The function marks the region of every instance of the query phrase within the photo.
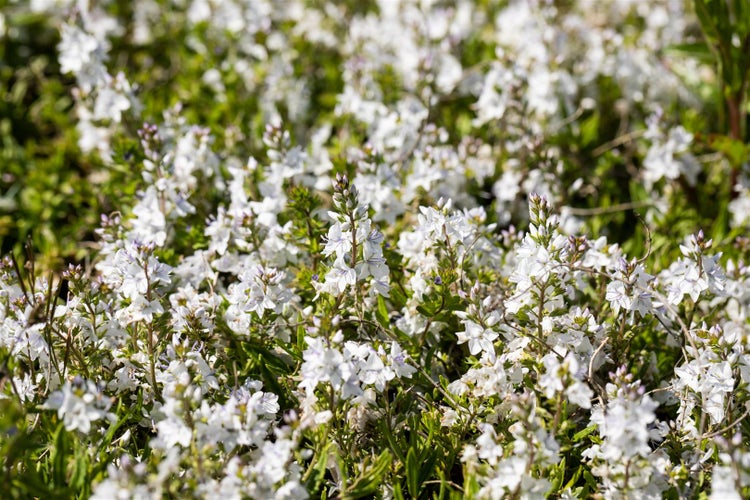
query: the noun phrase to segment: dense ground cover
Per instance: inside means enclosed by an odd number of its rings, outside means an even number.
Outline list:
[[[746,85],[750,60],[750,9],[742,0],[653,1],[411,1],[195,0],[0,0],[0,163],[0,239],[0,438],[3,498],[363,498],[545,498],[740,498],[750,496],[750,237]]]

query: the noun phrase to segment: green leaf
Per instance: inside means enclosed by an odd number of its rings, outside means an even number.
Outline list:
[[[379,485],[383,483],[383,478],[388,471],[392,460],[392,455],[385,449],[370,467],[365,467],[363,471],[349,488],[348,498],[361,498],[366,496],[370,496],[377,492]]]
[[[396,438],[391,430],[388,425],[386,418],[378,420],[377,424],[380,435],[382,435],[387,440],[390,450],[395,454],[397,459],[403,462],[405,458],[402,450],[403,448]]]
[[[310,491],[313,492],[320,491],[324,481],[327,469],[329,451],[332,447],[334,443],[328,443],[320,452],[318,456],[317,461],[313,469],[315,473],[311,478],[311,485]]]
[[[407,489],[411,498],[418,498],[419,488],[419,476],[420,468],[414,446],[413,448],[412,446],[407,453],[406,461],[405,465],[406,469]]]
[[[581,476],[584,470],[584,466],[580,465],[569,481],[566,483],[563,489],[569,489],[573,487],[577,482]]]
[[[54,495],[40,474],[30,466],[24,472],[22,477],[13,479],[12,483],[16,490],[26,493],[26,497],[30,498],[34,497],[39,498],[59,498],[59,495]]]
[[[286,391],[279,382],[279,373],[273,373],[266,364],[261,362],[258,365],[262,375],[262,380],[266,389],[278,396],[280,405],[285,408],[291,407],[293,405],[288,396]]]
[[[302,353],[305,348],[305,337],[306,333],[304,325],[300,324],[297,328],[296,333],[296,341],[297,353]],[[297,359],[301,362],[301,354],[298,354]]]
[[[390,328],[390,321],[386,305],[385,300],[382,296],[378,295],[377,297],[377,301],[376,318],[381,325],[385,328]]]
[[[549,492],[550,495],[556,493],[558,493],[563,482],[566,470],[566,458],[567,457],[563,456],[559,464],[553,467],[550,475],[551,479],[551,486]]]
[[[399,309],[403,308],[407,301],[406,295],[398,288],[395,287],[390,290],[391,301],[393,304],[395,309]]]
[[[62,422],[60,422],[54,435],[53,439],[54,445],[50,454],[52,469],[52,479],[55,485],[66,485],[66,469],[68,449],[67,437],[67,433]]]
[[[401,486],[398,482],[393,485],[393,495],[395,500],[404,500],[404,496],[402,491]]]
[[[599,136],[600,120],[600,116],[598,112],[595,112],[589,117],[583,120],[580,126],[580,136],[581,146],[587,146],[597,141]]]
[[[713,59],[713,54],[710,47],[706,42],[701,41],[699,42],[693,42],[674,44],[665,48],[665,52],[670,53],[689,55],[690,56],[704,62],[711,62]]]
[[[575,434],[572,438],[572,442],[577,442],[588,436],[597,430],[597,425],[592,425]]]
[[[431,318],[434,314],[424,306],[422,305],[418,305],[416,309],[421,314],[426,317]]]
[[[708,136],[708,145],[715,150],[724,154],[727,159],[734,168],[740,168],[750,155],[750,145],[746,144],[741,141],[725,135],[717,135]]]
[[[695,0],[694,3],[695,12],[697,16],[702,29],[707,39],[712,43],[718,38],[718,32],[708,4],[711,0]]]
[[[419,477],[418,484],[424,484],[431,477],[437,461],[437,456],[436,449],[431,446],[427,446],[422,452],[427,456],[423,456],[420,462]]]
[[[116,421],[111,423],[105,434],[99,442],[97,453],[98,454],[106,453],[107,448],[111,445],[113,439],[118,429],[128,422],[129,422],[131,417],[137,412],[137,408],[140,408],[141,404],[136,404],[128,407],[128,408],[124,415]],[[120,415],[121,410],[123,406],[122,401],[117,407],[116,415]]]
[[[76,454],[76,459],[74,463],[69,483],[71,488],[75,492],[81,492],[90,485],[90,481],[88,480],[89,460],[85,447],[81,447]]]
[[[597,490],[598,482],[597,480],[590,471],[584,469],[583,474],[582,474],[587,485],[592,491],[596,491]]]

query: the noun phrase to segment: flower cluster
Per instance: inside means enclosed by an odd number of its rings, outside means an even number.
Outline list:
[[[356,185],[350,185],[347,176],[338,175],[334,184],[333,206],[334,210],[328,213],[334,221],[329,229],[326,239],[326,244],[322,252],[326,256],[335,255],[335,259],[323,282],[316,287],[317,291],[339,296],[348,289],[354,290],[357,283],[370,278],[371,284],[370,291],[388,298],[389,290],[389,270],[382,253],[383,234],[373,227],[366,205],[360,203]]]
[[[76,77],[77,87],[74,95],[76,99],[77,128],[80,134],[79,145],[83,151],[95,151],[105,158],[111,159],[111,141],[117,127],[122,122],[124,113],[139,115],[140,103],[134,93],[130,83],[122,71],[112,77],[106,66],[110,44],[110,38],[114,36],[122,29],[117,20],[100,8],[80,9],[72,21],[61,25],[61,40],[58,46],[60,69],[61,73],[71,73]],[[76,22],[75,17],[80,17],[80,21]]]
[[[23,46],[27,19],[49,28],[56,62],[35,76],[59,78],[57,110],[75,132],[78,145],[59,154],[91,184],[118,195],[95,205],[108,208],[64,266],[43,266],[30,245],[16,245],[0,263],[0,449],[7,482],[2,497],[226,498],[580,498],[747,497],[750,493],[750,266],[750,241],[745,237],[750,189],[742,127],[723,137],[712,128],[726,110],[730,121],[744,101],[717,112],[704,96],[731,96],[747,82],[715,92],[719,78],[700,58],[678,55],[696,44],[694,23],[714,19],[680,1],[510,2],[339,2],[208,0],[65,1],[18,3],[0,13],[0,37]],[[11,128],[42,113],[35,106],[13,114]],[[7,102],[29,82],[18,77]],[[6,236],[6,218],[0,212],[0,236]],[[711,44],[721,30],[707,30]]]

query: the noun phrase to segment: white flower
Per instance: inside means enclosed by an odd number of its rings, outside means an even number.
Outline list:
[[[326,275],[324,283],[316,285],[316,289],[333,295],[337,295],[343,293],[349,286],[353,286],[356,282],[357,274],[355,270],[347,265],[343,257],[335,259],[332,267]]]
[[[92,422],[102,419],[111,419],[115,416],[108,411],[112,403],[111,399],[103,395],[102,391],[94,382],[78,378],[71,382],[66,380],[61,389],[52,393],[41,408],[57,410],[58,417],[62,419],[65,427],[69,431],[78,430],[85,434],[89,433]]]
[[[498,333],[489,328],[486,328],[475,322],[470,320],[462,320],[466,330],[457,332],[458,344],[462,344],[468,341],[469,345],[469,350],[472,355],[476,355],[482,352],[489,354],[494,354],[493,341],[498,338]]]
[[[357,357],[359,357],[358,364],[358,371],[357,376],[363,384],[374,386],[381,393],[384,389],[386,384],[391,380],[395,378],[395,372],[389,367],[387,367],[376,351],[371,347],[363,345],[360,348],[364,349],[364,352],[359,352]],[[348,350],[352,349],[355,343],[351,342],[347,342],[344,354],[348,354]]]
[[[373,228],[364,232],[366,236],[363,243],[363,254],[365,259],[372,257],[382,257],[382,248],[384,237],[382,233],[376,228]],[[363,223],[362,229],[369,229],[369,223],[367,228],[365,228]],[[361,241],[360,236],[358,232],[358,241]]]
[[[474,106],[477,112],[477,116],[473,122],[473,126],[480,127],[486,123],[500,120],[504,115],[507,108],[513,104],[513,98],[509,96],[510,92],[506,91],[511,89],[515,78],[515,75],[498,63],[494,63],[485,76],[480,96]]]
[[[131,103],[127,96],[113,88],[105,87],[99,90],[95,101],[93,118],[96,120],[110,120],[116,123],[121,121],[122,112],[130,109]]]
[[[651,293],[648,286],[654,277],[648,274],[640,263],[628,263],[621,259],[612,277],[612,281],[606,287],[606,298],[611,304],[616,315],[621,309],[629,311],[637,311],[642,317],[652,311]]]
[[[149,301],[144,295],[139,295],[132,299],[130,304],[124,308],[120,309],[115,313],[115,317],[124,325],[128,325],[135,322],[141,321],[152,322],[154,315],[163,313],[164,309],[159,300],[157,299]]]
[[[542,362],[545,368],[545,371],[540,378],[539,385],[544,391],[546,397],[551,398],[561,393],[565,394],[569,401],[583,408],[590,408],[593,396],[593,392],[581,379],[580,366],[576,357],[573,353],[568,353],[561,362],[559,356],[555,353],[550,353],[542,358]]]
[[[89,94],[93,89],[106,86],[107,82],[111,79],[104,64],[106,57],[104,49],[97,38],[74,25],[64,24],[61,29],[61,41],[58,47],[60,64],[62,73],[71,73],[75,74],[78,85],[85,95]]]
[[[61,41],[58,46],[60,67],[61,73],[72,73],[77,74],[86,66],[96,61],[97,56],[96,53],[99,49],[99,43],[96,38],[73,25],[65,24],[61,26]]]
[[[26,373],[22,377],[14,376],[13,379],[13,384],[17,391],[22,402],[30,402],[34,401],[37,389],[37,385],[32,378],[30,374]],[[4,399],[7,397],[3,394],[0,394],[0,399]]]
[[[340,222],[335,222],[329,229],[326,241],[326,245],[323,250],[324,255],[328,256],[335,253],[338,260],[351,252],[352,236],[350,231],[343,231],[342,226]]]
[[[391,351],[388,357],[388,362],[398,377],[412,377],[410,376],[418,370],[407,363],[408,356],[402,349],[398,343],[394,341],[391,344]]]
[[[733,467],[724,465],[718,466],[713,466],[712,473],[711,489],[710,500],[740,500],[743,498],[736,489],[735,472]]]
[[[319,383],[325,382],[329,382],[335,387],[339,386],[342,382],[344,376],[343,372],[344,358],[342,354],[339,350],[325,346],[323,339],[309,337],[305,337],[305,341],[308,347],[303,353],[303,363],[300,370],[302,381],[299,385],[300,389],[305,389],[309,394],[316,388]]]
[[[251,313],[255,313],[258,317],[262,318],[267,310],[277,313],[281,313],[284,307],[292,298],[292,294],[287,288],[284,282],[286,274],[274,268],[264,268],[260,265],[240,273],[240,281],[229,286],[227,298],[230,305],[225,314],[230,327],[237,333],[246,334],[253,319]]]
[[[612,305],[614,312],[618,313],[621,308],[628,310],[632,310],[632,301],[627,292],[626,284],[618,280],[608,283],[606,290],[606,298]]]
[[[639,382],[629,382],[633,379],[621,369],[617,373],[617,379],[616,383],[607,384],[607,392],[610,398],[605,407],[597,406],[593,409],[590,421],[598,426],[600,436],[604,441],[599,448],[588,451],[587,456],[599,457],[611,465],[622,463],[637,457],[648,457],[651,453],[649,439],[659,438],[651,432],[650,425],[657,421],[655,411],[659,404],[647,395],[643,394],[644,390]]]
[[[694,302],[697,301],[701,293],[708,289],[708,284],[706,279],[701,276],[701,272],[696,263],[686,259],[680,259],[671,265],[667,273],[665,273],[666,280],[669,284],[667,285],[668,293],[667,299],[670,304],[677,305],[682,301],[684,295],[689,295]]]
[[[280,439],[274,442],[265,441],[258,454],[258,460],[249,468],[248,472],[252,474],[260,484],[268,488],[283,480],[288,471],[288,463],[292,458],[292,453],[295,447],[294,443],[287,439]]]
[[[479,424],[482,434],[476,439],[477,455],[480,459],[486,460],[491,465],[496,465],[504,455],[503,447],[497,442],[497,435],[492,425],[486,424]]]
[[[157,246],[161,247],[165,244],[167,237],[167,224],[166,217],[163,211],[164,203],[163,204],[164,197],[158,193],[156,187],[152,185],[143,192],[140,200],[133,209],[133,214],[135,217],[131,220],[132,228],[132,235],[135,240],[148,244],[152,243]]]
[[[566,390],[566,395],[571,403],[575,404],[582,408],[586,409],[591,408],[591,402],[594,395],[593,391],[584,383],[580,381],[574,381]]]
[[[167,416],[155,424],[158,434],[157,440],[152,440],[152,446],[162,447],[164,449],[169,449],[179,445],[185,448],[189,446],[192,440],[193,432],[191,428],[185,423],[183,415],[185,411],[183,407],[183,402],[172,397],[168,397],[161,409]]]
[[[665,141],[660,132],[654,130],[652,125],[651,136],[654,140],[643,162],[644,168],[644,180],[649,188],[656,182],[663,178],[673,180],[683,175],[691,185],[695,184],[697,176],[701,169],[700,165],[693,155],[689,153],[689,148],[694,137],[681,126],[677,126],[671,129]]]
[[[389,274],[389,267],[384,263],[370,268],[369,271],[372,277],[372,287],[370,291],[372,293],[376,293],[384,297],[388,298],[390,293]]]

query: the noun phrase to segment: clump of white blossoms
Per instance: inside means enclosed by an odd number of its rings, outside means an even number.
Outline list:
[[[320,383],[328,383],[342,399],[353,399],[355,403],[362,404],[373,398],[373,394],[368,393],[367,387],[372,387],[378,392],[383,392],[388,382],[397,377],[410,377],[416,370],[407,363],[407,359],[398,344],[392,342],[389,354],[382,346],[377,349],[366,343],[347,341],[340,345],[340,335],[335,335],[330,342],[331,347],[327,347],[325,339],[306,337],[307,348],[303,353],[304,362],[301,368],[302,380],[298,386],[310,397],[314,397],[314,392]]]
[[[695,185],[697,177],[701,170],[700,163],[689,150],[694,137],[681,126],[672,127],[666,134],[660,129],[661,112],[651,115],[648,121],[648,128],[644,136],[651,143],[644,159],[644,181],[649,188],[662,179],[676,180],[681,176],[691,185]]]
[[[646,272],[642,264],[635,259],[628,261],[622,258],[615,262],[612,278],[606,289],[606,298],[610,303],[613,310],[617,315],[622,310],[628,312],[638,312],[641,317],[652,312],[652,295],[649,287],[654,277]]]
[[[387,297],[389,293],[389,270],[382,251],[383,235],[372,223],[368,213],[368,207],[360,202],[357,188],[349,183],[348,178],[344,175],[337,175],[334,186],[333,209],[328,214],[334,221],[329,229],[323,254],[327,256],[334,256],[334,260],[323,281],[315,283],[316,290],[335,296],[342,295],[348,288],[356,293],[357,283],[370,279],[370,295],[376,294]]]
[[[267,310],[277,314],[282,313],[285,306],[292,298],[292,294],[284,282],[285,273],[272,268],[265,269],[260,266],[241,272],[238,277],[240,281],[229,286],[227,292],[227,299],[230,304],[225,314],[225,318],[230,328],[237,334],[246,335],[249,331],[251,325],[258,317],[262,318]]]
[[[593,464],[592,473],[602,479],[602,491],[607,496],[639,496],[645,498],[659,498],[667,488],[667,478],[671,465],[667,454],[662,450],[654,450],[652,444],[660,442],[664,438],[666,427],[658,422],[655,412],[659,404],[645,393],[644,387],[621,367],[613,376],[612,381],[606,385],[606,402],[595,406],[591,415],[591,422],[596,425],[602,440],[600,444],[593,444],[582,454]]]
[[[699,233],[688,238],[686,243],[680,246],[680,251],[684,255],[661,273],[661,278],[667,285],[667,301],[674,306],[682,303],[686,294],[695,304],[703,294],[703,296],[709,294],[714,297],[725,297],[726,275],[719,262],[722,253],[707,256],[707,251],[712,247],[712,240],[706,240],[702,230]]]
[[[78,87],[74,91],[78,121],[76,127],[80,135],[78,142],[80,148],[86,152],[96,151],[103,159],[112,160],[111,140],[126,113],[136,116],[140,113],[141,104],[136,97],[131,85],[123,73],[110,74],[105,64],[108,58],[107,53],[110,47],[109,38],[121,30],[116,20],[97,8],[91,9],[84,8],[79,11],[80,22],[76,22],[75,16],[60,27],[61,40],[58,46],[61,73],[72,73],[76,78]]]
[[[85,434],[89,433],[93,427],[98,428],[98,420],[106,420],[102,425],[107,425],[107,421],[116,421],[116,415],[109,411],[113,403],[112,398],[106,396],[98,385],[91,381],[77,377],[71,381],[66,381],[59,390],[52,393],[41,408],[57,411],[57,415],[62,421],[66,430],[71,431],[77,430]]]
[[[553,434],[544,428],[542,420],[536,416],[537,399],[529,391],[509,396],[506,404],[499,406],[496,410],[515,420],[504,434],[499,435],[492,424],[482,424],[478,426],[481,432],[475,444],[467,445],[463,452],[462,459],[470,473],[482,485],[477,494],[479,498],[500,499],[515,496],[523,498],[543,498],[552,486],[548,479],[540,476],[534,472],[557,462],[560,448]]]
[[[172,267],[161,262],[153,254],[153,245],[141,245],[133,243],[128,247],[117,250],[111,258],[99,264],[99,268],[103,274],[103,283],[117,292],[122,301],[122,306],[115,315],[119,322],[125,326],[135,322],[142,321],[151,322],[155,315],[163,313],[164,309],[162,304],[163,290],[171,284],[170,272]]]
[[[504,303],[507,312],[515,314],[525,307],[540,323],[545,316],[561,306],[565,293],[570,294],[570,290],[572,275],[565,263],[571,251],[569,239],[558,231],[559,217],[553,214],[551,205],[546,198],[533,194],[529,199],[530,227],[514,256],[514,268],[508,280],[515,285],[515,291]],[[540,307],[529,307],[536,303]]]

